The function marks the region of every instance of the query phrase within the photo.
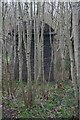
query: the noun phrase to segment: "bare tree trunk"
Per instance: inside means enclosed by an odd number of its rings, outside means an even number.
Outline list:
[[[63,10],[64,3],[62,3],[64,2],[60,3],[60,48],[61,58],[61,62],[62,76],[62,81],[64,78],[63,79],[64,71],[64,23]]]
[[[49,29],[50,39],[51,51],[51,59],[50,68],[49,77],[49,81],[54,81],[54,36],[52,36],[52,32],[50,27]],[[52,17],[53,18],[53,2],[52,4],[52,9],[51,13]],[[53,23],[53,19],[52,20],[52,21],[51,25]]]
[[[40,19],[39,21],[40,17],[40,8],[41,10],[40,4],[42,3],[38,2],[37,5],[37,12],[36,25],[36,29],[37,37],[36,35],[37,39],[37,71],[38,73],[37,78],[37,82],[40,81],[41,77],[41,40],[39,36],[40,34]],[[38,68],[38,66],[39,66],[39,67]]]
[[[44,4],[43,2],[42,11],[42,20],[43,18],[41,25],[41,75],[42,81],[41,79],[42,83],[42,96],[44,96],[45,87],[45,83],[44,72],[44,35],[43,37],[44,33],[43,35],[44,31]]]
[[[9,86],[10,90],[11,98],[14,98],[14,88],[13,84],[14,80],[14,56],[13,47],[14,49],[13,42],[14,44],[13,39],[13,34],[12,27],[13,23],[12,25],[12,19],[10,18],[13,18],[9,16],[9,27],[11,28],[9,28],[11,36],[10,35],[10,39],[12,43],[10,47],[10,51],[9,53],[9,49],[6,54],[8,54],[5,56],[9,58],[6,58],[10,60],[7,60],[7,67],[9,74],[9,79],[8,77],[9,81]],[[7,11],[7,6],[6,9]],[[6,44],[7,44],[7,43],[6,42]],[[6,46],[7,48],[7,45]]]
[[[80,120],[80,4],[79,6],[80,2],[78,3],[73,3],[73,34],[74,42],[74,46],[75,60],[76,69],[77,79],[77,83],[78,97],[78,111],[77,109],[78,114],[77,112],[79,119]]]
[[[36,13],[35,8],[35,1],[34,3],[34,81],[37,82],[37,43],[36,30],[36,14],[35,11]]]
[[[72,36],[72,11],[71,14],[68,12],[68,3],[65,3],[65,25],[66,25],[66,32],[65,33],[66,33],[67,43],[68,44],[68,48],[69,48],[69,55],[70,55],[71,77],[72,77],[72,83],[73,83],[74,91],[75,92],[75,98],[77,98],[77,95],[79,95],[77,94],[77,78],[76,78],[77,77],[75,73],[74,48],[73,45],[72,45],[73,43],[72,42],[73,42],[73,38],[71,36]],[[71,27],[69,28],[70,25]],[[68,17],[68,16],[70,16]],[[69,18],[69,17],[71,17]]]
[[[19,80],[21,87],[23,95],[24,101],[25,106],[27,107],[28,106],[26,94],[24,88],[22,81],[22,23],[21,18],[22,20],[21,16],[22,18],[21,13],[21,4],[22,3],[18,2],[19,14],[19,18],[18,31],[18,49],[19,63]]]
[[[29,24],[29,14],[27,11],[27,52],[26,50],[27,54],[27,66],[28,80],[28,105],[31,105],[32,103],[32,87],[31,74],[31,63],[30,59],[31,49],[31,45],[32,31],[32,1],[30,4],[30,20],[31,20]]]
[[[0,0],[0,98],[2,98],[2,41],[3,43],[2,36],[2,2]],[[0,117],[2,120],[2,107],[0,110]],[[2,99],[0,99],[0,105],[2,105]]]
[[[13,79],[15,79],[15,67],[14,69],[16,60],[16,53],[17,55],[16,50],[16,39],[17,31],[16,24],[17,26],[16,21],[17,17],[16,16],[16,12],[17,6],[16,2],[13,1],[12,4],[13,10],[14,22],[14,31],[13,44],[13,57],[14,55],[13,62],[14,65],[13,66],[13,71],[14,75],[13,73]]]
[[[6,3],[2,2],[2,37],[3,41],[2,52],[2,80],[6,81],[5,82],[5,85],[7,89],[7,93],[9,98],[9,85],[8,76],[6,80],[7,73],[7,69],[6,56],[6,47],[5,34],[5,4]]]

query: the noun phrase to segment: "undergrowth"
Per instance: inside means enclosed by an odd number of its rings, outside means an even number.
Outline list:
[[[19,118],[49,118],[47,117],[54,118],[68,118],[72,117],[75,113],[75,109],[76,103],[74,95],[74,91],[72,86],[69,82],[63,81],[59,81],[61,84],[62,82],[63,88],[57,87],[56,90],[53,82],[52,84],[52,82],[47,85],[46,83],[45,86],[45,95],[46,93],[44,100],[41,94],[41,90],[42,86],[41,84],[37,85],[37,90],[36,88],[37,93],[35,97],[35,100],[33,102],[32,106],[31,106],[27,108],[25,107],[24,102],[22,96],[22,92],[20,87],[16,82],[15,84],[16,96],[15,101],[13,100],[8,101],[6,96],[6,92],[4,90],[3,95],[3,103],[7,106],[13,109],[15,109],[19,112],[18,113]],[[27,85],[24,84],[24,87],[27,92]],[[35,85],[34,83],[32,86],[34,91]],[[16,87],[17,85],[17,89]]]

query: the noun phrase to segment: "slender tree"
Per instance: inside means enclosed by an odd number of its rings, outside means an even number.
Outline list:
[[[0,0],[0,97],[2,97],[2,41],[3,43],[2,36],[2,4]],[[2,109],[0,109],[0,117],[2,120]],[[2,105],[2,99],[0,99],[0,105]]]
[[[79,63],[80,57],[80,2],[76,3],[73,3],[73,32],[74,46],[75,60],[76,70],[77,78],[77,82],[78,96],[78,116],[80,120],[80,61]]]
[[[53,43],[54,39],[53,41],[54,37],[53,39],[51,28],[49,27],[50,40],[51,50],[51,61],[50,68],[49,77],[49,81],[54,81],[54,41]],[[52,18],[52,23],[51,24],[53,23],[53,2],[52,4],[52,12],[51,10]],[[53,25],[51,25],[51,26],[52,26]]]
[[[45,85],[44,87],[45,83],[44,72],[44,35],[43,37],[44,29],[44,6],[45,4],[43,2],[42,11],[42,17],[41,30],[41,77],[42,81],[41,79],[42,83],[42,93],[43,97],[44,95]]]
[[[72,82],[74,87],[75,95],[76,99],[77,97],[77,80],[75,72],[75,67],[74,54],[74,49],[73,45],[72,41],[73,43],[72,32],[72,10],[70,14],[68,11],[68,5],[70,4],[66,3],[65,4],[65,18],[66,32],[66,36],[69,50],[70,60],[71,72]],[[71,17],[68,17],[69,16]],[[69,26],[70,26],[70,27],[69,28]]]
[[[22,20],[21,11],[22,13],[21,8],[21,2],[18,2],[19,15],[18,19],[19,17],[18,28],[18,49],[19,63],[19,80],[21,87],[23,95],[24,101],[25,106],[27,107],[28,105],[26,96],[24,88],[22,81],[22,22],[21,18]]]
[[[60,49],[61,57],[61,61],[62,75],[62,81],[64,78],[63,79],[64,72],[64,17],[63,13],[64,9],[63,11],[64,3],[62,3],[64,2],[60,3]]]
[[[32,31],[32,1],[30,4],[30,24],[29,21],[29,14],[27,10],[27,52],[26,50],[27,54],[27,68],[28,82],[28,105],[31,105],[32,103],[32,87],[31,74],[31,63],[30,59],[31,49],[31,45]]]

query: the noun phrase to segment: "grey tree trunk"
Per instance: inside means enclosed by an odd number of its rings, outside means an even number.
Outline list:
[[[37,42],[36,29],[37,29],[36,26],[36,15],[35,11],[36,13],[35,8],[35,1],[34,3],[34,81],[37,82]]]
[[[41,40],[39,36],[40,34],[40,17],[41,11],[40,13],[41,9],[41,6],[40,8],[41,3],[39,1],[37,4],[37,12],[36,25],[36,29],[37,37],[36,35],[37,39],[37,64],[38,62],[37,66],[37,70],[38,74],[37,77],[37,81],[40,81],[41,77]],[[38,68],[38,66],[39,66],[39,67]]]
[[[27,77],[28,81],[28,105],[31,105],[32,103],[32,98],[33,100],[32,95],[32,87],[31,74],[31,63],[30,59],[31,51],[31,46],[32,32],[32,1],[30,4],[30,24],[29,21],[29,14],[27,11],[27,52],[26,50],[27,54],[27,71],[28,79]]]
[[[77,78],[77,82],[78,96],[78,112],[77,110],[79,119],[80,120],[80,61],[79,63],[80,59],[80,2],[78,3],[73,3],[73,32],[74,46],[75,60],[76,70]]]
[[[41,79],[42,83],[42,96],[44,96],[45,87],[45,83],[44,72],[44,38],[43,34],[44,30],[44,4],[43,2],[42,11],[42,17],[41,30],[41,77],[42,81]]]
[[[9,86],[9,82],[7,74],[7,66],[6,53],[6,46],[5,33],[5,4],[6,3],[2,2],[2,37],[3,41],[2,50],[2,80],[6,81],[4,82],[6,89],[7,87],[7,92],[8,96],[8,98],[10,93]],[[7,75],[7,80],[6,78]]]
[[[51,28],[49,28],[49,34],[50,34],[50,45],[51,45],[51,63],[50,63],[49,81],[54,81],[54,36],[52,36],[52,33],[51,33],[52,31],[51,31]],[[52,3],[52,10],[51,11],[52,18],[53,18],[53,3]],[[52,19],[52,23],[51,24],[53,23],[53,19]],[[52,25],[51,25],[52,26]]]
[[[22,13],[21,8],[21,4],[22,3],[18,2],[19,16],[18,29],[18,49],[19,63],[19,80],[22,91],[24,100],[24,103],[27,109],[28,104],[27,101],[28,103],[27,98],[24,88],[22,81],[22,22],[21,18],[22,20],[21,11]]]
[[[2,36],[2,2],[0,0],[0,98],[2,98],[2,41],[3,43]],[[0,119],[2,119],[2,108],[1,106],[0,113]],[[0,99],[0,107],[2,104],[2,99]]]
[[[73,53],[74,48],[72,44],[73,44],[72,41],[73,43],[73,38],[71,37],[72,35],[72,17],[71,19],[72,15],[72,10],[70,14],[68,11],[68,6],[69,8],[68,3],[65,3],[65,20],[66,30],[66,34],[67,42],[69,50],[70,59],[71,73],[72,81],[74,89],[76,99],[78,94],[77,93],[77,77],[75,73],[75,66],[74,55],[74,51]],[[69,17],[68,18],[68,16],[69,16]],[[70,27],[69,28],[69,26],[70,26]]]
[[[64,3],[62,3],[64,2],[60,3],[60,48],[61,58],[61,62],[62,76],[62,81],[64,78],[63,79],[64,72],[64,61],[65,63],[64,58],[64,13],[63,15],[64,8],[63,10]]]

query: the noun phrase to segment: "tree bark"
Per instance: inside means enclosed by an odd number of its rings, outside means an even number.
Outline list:
[[[73,31],[74,45],[75,61],[76,69],[77,79],[77,83],[78,97],[78,108],[77,112],[79,112],[77,114],[79,118],[79,120],[80,120],[80,2],[76,3],[73,3]]]
[[[2,2],[0,0],[0,98],[2,98],[2,41],[3,43],[2,36]],[[0,110],[0,119],[2,119],[2,107]],[[2,99],[0,99],[0,105],[2,105]]]

